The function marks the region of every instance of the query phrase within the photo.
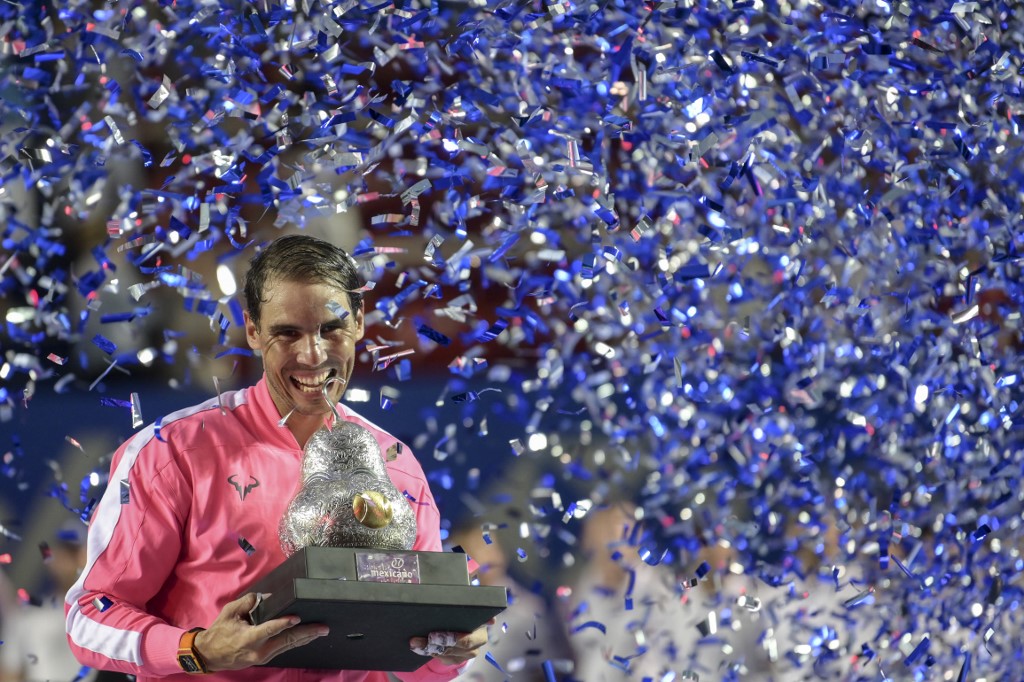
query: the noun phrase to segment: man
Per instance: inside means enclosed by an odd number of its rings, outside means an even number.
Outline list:
[[[285,616],[253,627],[246,618],[257,596],[233,597],[284,560],[277,524],[299,485],[301,450],[311,435],[335,419],[331,405],[340,400],[353,369],[357,343],[364,334],[364,309],[356,265],[342,249],[306,235],[277,238],[253,258],[245,283],[247,342],[262,358],[264,373],[258,384],[173,413],[129,439],[113,456],[108,490],[98,505],[89,530],[87,567],[66,598],[68,639],[78,659],[86,665],[132,673],[142,681],[184,672],[176,654],[184,647],[218,680],[326,680],[341,682],[386,679],[385,673],[251,668],[326,634],[326,627]],[[413,550],[440,551],[439,515],[420,465],[404,445],[386,467],[397,488],[413,497],[418,532]],[[414,638],[409,647],[434,654],[422,668],[397,677],[414,682],[452,679],[487,639],[485,626],[438,650],[424,638]],[[340,418],[361,424],[373,432],[383,453],[399,445],[396,439],[344,406],[338,406]]]

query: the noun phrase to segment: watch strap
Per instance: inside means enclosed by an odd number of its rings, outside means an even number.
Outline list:
[[[195,640],[197,635],[205,629],[197,626],[183,633],[179,641],[177,656],[178,662],[184,672],[191,674],[204,674],[208,672],[206,664],[195,647]]]

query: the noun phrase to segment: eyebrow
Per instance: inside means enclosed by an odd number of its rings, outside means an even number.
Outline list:
[[[329,327],[339,327],[343,329],[347,329],[352,325],[348,317],[342,318],[332,318],[323,322],[319,326],[320,328]],[[301,326],[292,324],[282,324],[273,324],[268,326],[268,333],[273,334],[278,334],[284,332],[296,330],[301,331]]]

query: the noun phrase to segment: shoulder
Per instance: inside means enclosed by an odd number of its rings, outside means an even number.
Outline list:
[[[144,452],[154,452],[179,453],[197,445],[231,432],[247,404],[247,388],[223,393],[196,404],[176,410],[157,419],[125,442],[120,449],[120,454],[133,458]],[[211,420],[217,418],[216,428],[209,428]]]
[[[382,451],[386,451],[386,447],[390,447],[392,444],[401,442],[392,434],[363,416],[347,405],[341,404],[340,405],[345,420],[359,425],[365,428],[371,432],[381,447]]]
[[[368,429],[375,437],[389,471],[393,474],[397,473],[416,480],[426,484],[426,477],[420,464],[409,447],[395,436],[386,430],[367,419],[347,406],[343,406],[346,420],[356,423]]]

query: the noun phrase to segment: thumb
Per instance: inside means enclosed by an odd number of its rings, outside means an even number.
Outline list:
[[[241,597],[225,605],[221,613],[225,616],[241,617],[248,619],[249,612],[256,606],[258,597],[256,593],[247,593]]]

